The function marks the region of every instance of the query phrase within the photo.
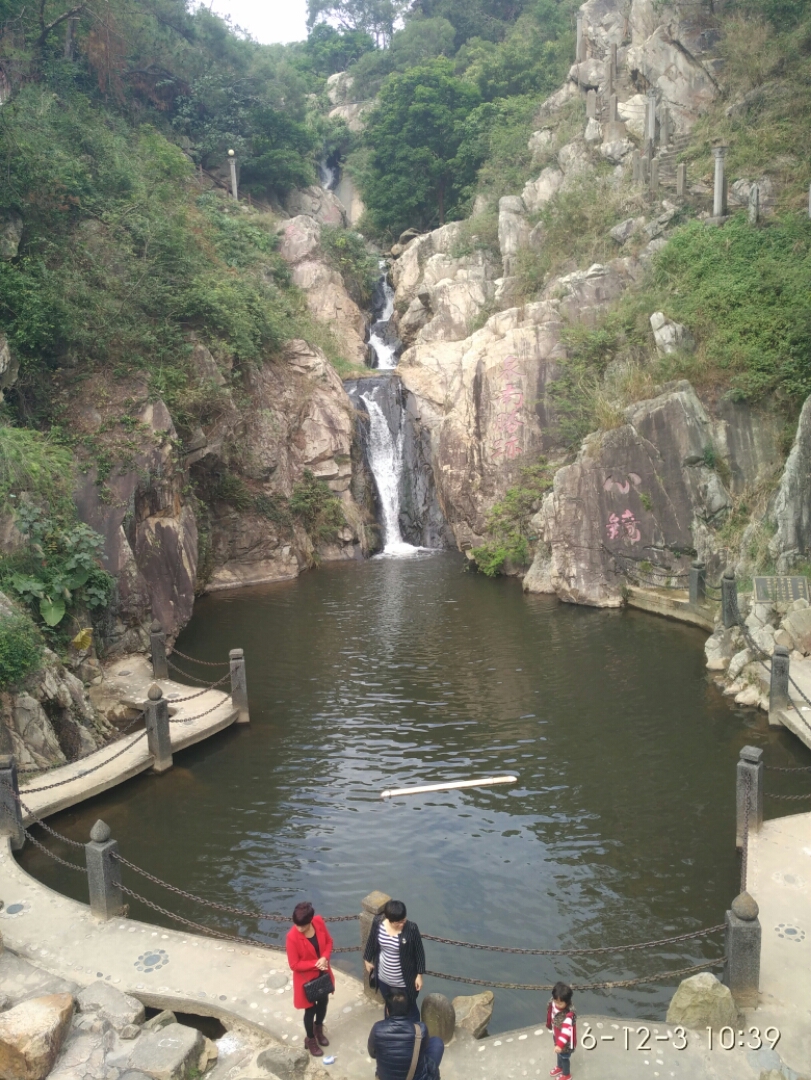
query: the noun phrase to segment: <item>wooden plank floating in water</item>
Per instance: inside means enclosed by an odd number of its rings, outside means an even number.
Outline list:
[[[381,799],[458,789],[483,786],[489,786],[517,782],[517,777],[513,775],[498,777],[493,777],[462,781],[441,783],[397,789],[388,789],[381,792]]]

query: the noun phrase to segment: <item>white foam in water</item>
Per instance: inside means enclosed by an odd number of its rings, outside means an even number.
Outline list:
[[[391,431],[386,417],[379,405],[370,394],[362,394],[362,399],[366,404],[370,420],[369,449],[369,463],[376,482],[381,509],[384,545],[383,557],[410,557],[426,550],[406,543],[402,537],[399,521],[399,485],[402,469],[403,447],[402,425],[395,438]]]
[[[397,364],[397,360],[394,347],[388,344],[381,338],[377,335],[373,329],[370,334],[369,343],[377,359],[377,368],[380,370],[391,370],[395,368]]]

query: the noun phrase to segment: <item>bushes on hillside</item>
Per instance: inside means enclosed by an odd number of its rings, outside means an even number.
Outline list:
[[[21,614],[0,614],[0,691],[16,686],[29,674],[38,667],[42,652],[43,643],[38,631],[29,618]]]

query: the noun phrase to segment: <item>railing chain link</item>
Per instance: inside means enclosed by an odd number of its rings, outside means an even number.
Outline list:
[[[82,778],[104,767],[131,749],[143,738],[147,735],[146,729],[137,735],[130,743],[114,754],[88,769],[56,782],[34,788],[28,787],[21,789],[28,795],[54,789]]]
[[[230,670],[225,675],[215,682],[206,686],[202,689],[191,694],[181,697],[171,697],[166,696],[166,701],[170,706],[192,700],[214,689],[230,678]]]
[[[175,647],[172,647],[172,655],[177,655],[188,661],[204,666],[213,667],[230,666],[230,661],[225,661],[211,662],[198,659],[185,654]]]
[[[582,984],[571,983],[571,988],[576,991],[623,988],[696,973],[714,967],[718,967],[726,964],[726,957],[710,961],[701,964],[649,976],[639,977],[634,979],[598,982]],[[504,989],[511,989],[533,991],[550,991],[554,989],[554,984],[528,984],[508,983],[476,979],[427,970],[426,974],[440,979],[472,985]]]
[[[558,956],[591,955],[632,951],[660,946],[711,935],[725,929],[725,924],[719,924],[712,927],[672,937],[630,945],[584,949],[546,950],[525,949],[476,944],[458,940],[439,937],[423,933],[422,938],[440,943],[477,950],[482,950],[510,954],[540,956]]]

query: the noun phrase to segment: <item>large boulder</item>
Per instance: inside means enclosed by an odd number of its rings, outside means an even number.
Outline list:
[[[282,1080],[298,1080],[305,1076],[310,1060],[310,1056],[306,1050],[298,1050],[291,1047],[277,1046],[267,1048],[260,1053],[257,1059],[257,1065]]]
[[[421,1018],[428,1028],[429,1036],[439,1036],[446,1046],[453,1037],[456,1020],[454,1008],[450,1001],[445,995],[438,993],[428,993],[422,1003],[421,1010]]]
[[[308,307],[315,318],[329,327],[337,338],[346,359],[357,364],[365,363],[367,348],[365,342],[366,318],[347,291],[341,274],[327,263],[320,251],[321,225],[315,217],[302,213],[280,225],[280,254],[291,265],[293,282],[304,290]]]
[[[544,540],[539,557],[544,564],[539,580],[549,576],[559,596],[568,601],[605,606],[620,606],[625,564],[645,558],[668,569],[683,570],[687,564],[681,553],[707,547],[707,526],[719,520],[732,503],[718,475],[705,461],[705,448],[711,444],[711,422],[690,384],[682,382],[657,398],[631,406],[625,412],[626,424],[586,440],[574,463],[557,471],[553,487],[533,522]]]
[[[430,258],[436,254],[452,255],[461,235],[462,223],[454,222],[422,235],[410,241],[392,265],[391,270],[392,281],[395,288],[395,307],[398,312],[404,312],[423,288],[422,280],[424,267]]]
[[[806,557],[811,547],[811,395],[805,402],[801,411],[794,442],[785,466],[775,499],[773,512],[776,531],[770,543],[770,553],[776,562],[778,573],[786,574],[796,562]]]
[[[546,167],[541,173],[536,180],[527,182],[522,193],[522,199],[528,213],[534,213],[541,209],[553,196],[559,189],[563,182],[564,176],[560,169]]]
[[[730,990],[725,986],[710,972],[703,972],[682,981],[672,999],[667,1012],[666,1020],[668,1024],[680,1025],[698,1031],[710,1026],[716,1031],[726,1026],[734,1027],[737,1022],[737,1009]]]
[[[409,344],[414,340],[421,342],[461,340],[468,336],[473,322],[495,297],[497,269],[489,253],[480,250],[457,258],[445,253],[434,254],[426,262],[423,271],[423,287],[399,324],[404,342]],[[416,333],[408,333],[419,322]]]
[[[0,332],[0,402],[2,402],[4,389],[13,385],[19,372],[19,364],[12,352],[6,336]]]
[[[0,216],[0,260],[10,261],[17,257],[23,230],[23,219],[15,211],[10,211]]]
[[[514,273],[517,266],[517,257],[520,250],[528,245],[530,226],[526,218],[527,209],[521,196],[504,196],[499,201],[498,232],[499,244],[502,257],[504,275],[508,276]]]
[[[455,1014],[456,1028],[469,1032],[475,1038],[480,1038],[486,1035],[488,1026],[492,1016],[494,1005],[494,995],[492,991],[486,991],[477,995],[459,996],[453,999],[452,1004]]]
[[[96,1013],[101,1019],[107,1020],[117,1032],[130,1025],[144,1023],[145,1011],[143,1004],[135,998],[120,991],[106,982],[98,980],[80,992],[77,997],[77,1004],[82,1013]]]
[[[155,1080],[187,1080],[197,1069],[197,1065],[205,1045],[203,1036],[198,1030],[181,1024],[170,1024],[163,1028],[140,1036],[128,1058],[128,1064],[131,1069],[145,1073]]]
[[[313,185],[305,189],[294,189],[287,197],[285,201],[285,209],[292,216],[302,215],[311,217],[320,223],[335,226],[347,226],[346,210],[334,193],[317,185]]]
[[[72,1019],[74,1004],[71,994],[56,994],[27,1000],[0,1015],[0,1075],[5,1080],[41,1080],[48,1075],[58,1055]]]

